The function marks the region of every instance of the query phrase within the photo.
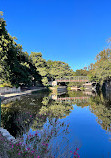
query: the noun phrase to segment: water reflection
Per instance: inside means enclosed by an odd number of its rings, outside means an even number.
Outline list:
[[[73,109],[73,105],[71,104],[75,104],[78,106],[84,107],[90,105],[90,109],[92,113],[93,113],[98,117],[97,122],[101,125],[103,129],[111,131],[111,99],[111,95],[108,93],[103,95],[101,92],[100,96],[90,92],[83,92],[77,91],[79,92],[72,91],[68,91],[68,94],[60,93],[58,96],[53,94],[49,96],[49,95],[45,93],[43,94],[35,94],[27,96],[12,98],[8,100],[3,101],[2,104],[1,114],[2,118],[1,123],[2,127],[8,130],[13,136],[17,137],[21,135],[29,130],[29,128],[32,128],[33,130],[42,129],[43,126],[47,119],[47,117],[50,118],[56,118],[54,117],[60,118],[64,118],[70,114]],[[92,94],[94,96],[89,96]]]
[[[69,91],[66,93],[62,92],[57,95],[53,94],[42,93],[35,93],[31,95],[14,98],[7,100],[3,101],[1,107],[1,119],[2,117],[1,123],[2,127],[6,129],[10,132],[10,134],[17,138],[17,137],[21,137],[23,134],[27,134],[30,130],[35,131],[43,131],[45,126],[48,120],[51,124],[51,120],[55,119],[55,121],[60,120],[68,117],[70,121],[73,121],[72,117],[75,117],[76,122],[77,122],[81,121],[80,125],[81,123],[82,125],[82,120],[76,120],[77,116],[78,115],[82,115],[77,111],[81,109],[81,111],[80,112],[86,108],[87,106],[87,110],[85,112],[90,119],[90,110],[95,116],[97,121],[97,125],[99,124],[103,130],[107,131],[107,132],[111,133],[111,91],[110,93],[108,92],[104,94],[100,93],[98,96],[96,93],[84,91],[76,91],[78,92],[73,91]],[[87,136],[90,134],[86,132]],[[78,124],[76,124],[76,125],[79,129]],[[94,121],[92,120],[88,120],[89,121]],[[74,116],[72,116],[72,112]],[[75,125],[74,128],[76,129]],[[94,122],[89,122],[92,123]],[[102,140],[102,135],[101,138]]]
[[[40,107],[41,109],[41,104],[43,97],[43,95],[35,96],[37,95],[34,95],[30,96],[25,96],[18,98],[16,99],[18,100],[7,102],[6,104],[3,100],[1,107],[2,105],[1,114],[2,119],[1,121],[2,127],[6,129],[10,132],[10,134],[16,137],[17,137],[23,134],[24,133],[28,132],[33,123],[35,118],[36,118],[36,114],[39,113]],[[44,125],[45,121],[46,120],[44,120],[40,118],[40,121],[41,119]],[[46,96],[45,93],[44,95]]]
[[[50,97],[46,96],[46,93],[44,96],[42,95],[37,96],[33,94],[34,95],[28,96],[24,96],[18,99],[20,99],[21,100],[17,100],[9,102],[9,103],[5,101],[6,102],[2,102],[2,108],[1,113],[2,119],[1,124],[2,122],[2,127],[8,130],[12,136],[13,135],[14,137],[18,137],[29,131],[30,128],[34,129],[32,130],[42,129],[47,120],[47,118],[64,118],[70,114],[73,107],[72,105],[68,103],[64,103],[64,104],[57,101],[51,100]]]
[[[65,158],[65,157],[67,158],[67,156],[70,157],[72,156],[71,151],[70,153],[71,147],[68,138],[67,139],[68,129],[69,125],[63,121],[61,122],[56,118],[49,118],[42,130],[38,130],[35,132],[34,133],[31,129],[27,134],[24,135],[24,144],[26,144],[26,147],[31,150],[34,151],[36,151],[36,155],[39,155],[40,157],[49,158],[57,157],[61,157],[61,156]],[[75,149],[73,146],[73,151],[76,150],[77,145],[76,147],[75,145]],[[61,147],[62,144],[62,149]]]
[[[111,93],[107,94],[102,94],[101,92],[101,94],[95,97],[91,97],[90,100],[90,108],[91,112],[95,114],[97,118],[97,122],[101,125],[101,127],[107,131],[110,131],[111,133]]]
[[[90,111],[95,114],[97,118],[97,122],[101,125],[101,127],[107,131],[110,131],[111,133],[111,91],[107,91],[103,93],[102,92],[98,95],[96,95],[98,94],[92,91],[76,91],[78,92],[72,91],[68,91],[68,92],[66,95],[62,94],[63,95],[60,94],[54,98],[56,100],[64,102],[64,101],[66,102],[70,102],[72,104],[76,104],[78,106],[83,107],[88,106],[90,107]]]
[[[90,104],[90,99],[91,95],[95,96],[96,94],[92,92],[82,91],[69,91],[66,93],[58,93],[58,95],[52,94],[51,99],[52,99],[59,102],[64,103],[68,103],[72,105],[76,105],[75,104],[78,106],[84,107],[90,105],[89,102]]]

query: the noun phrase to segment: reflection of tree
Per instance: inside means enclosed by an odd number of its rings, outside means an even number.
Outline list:
[[[43,106],[44,105],[47,105],[49,102],[49,97],[44,97],[42,101]]]
[[[80,97],[85,96],[87,95],[82,92],[84,91],[68,91],[68,93],[67,93],[69,97],[78,97],[79,96]]]
[[[68,104],[73,105],[71,104],[75,105],[76,104],[78,106],[82,107],[82,108],[89,105],[90,98],[86,93],[85,95],[83,91],[68,91],[67,94],[63,94],[59,96],[59,95],[56,97],[60,98],[64,98],[69,97],[69,100],[68,99],[66,100],[61,100],[63,101],[59,100],[63,103],[62,104],[66,103],[64,104]],[[71,100],[70,98],[71,96],[72,98]],[[76,98],[77,97],[79,98]],[[84,98],[85,97],[87,98]],[[73,99],[74,98],[76,99]]]
[[[98,117],[97,121],[101,126],[102,128],[108,131],[111,131],[111,102],[107,99],[109,98],[105,99],[102,94],[99,95],[101,96],[91,97],[90,104],[90,108],[91,112],[92,112]]]
[[[77,100],[75,101],[71,100],[61,101],[62,104],[66,103],[65,104],[75,105],[76,103],[76,105],[81,107],[82,108],[87,107],[85,106],[89,106],[90,102],[90,98],[89,98],[85,100]]]
[[[28,113],[24,111],[19,110],[21,109],[7,108],[2,108],[1,112],[2,114],[2,119],[1,124],[2,122],[2,127],[6,129],[10,132],[10,134],[16,137],[20,136],[21,135],[27,131],[29,130],[29,128],[31,125],[32,124],[34,115],[32,117],[32,113],[28,112],[30,113]]]
[[[52,101],[46,96],[44,97],[40,95],[38,98],[38,95],[30,95],[32,96],[27,96],[21,97],[21,100],[10,102],[6,104],[2,104],[1,114],[2,116],[2,127],[3,127],[9,131],[11,135],[17,137],[30,130],[28,129],[30,128],[34,129],[32,130],[42,129],[47,120],[47,116],[49,118],[55,118],[53,117],[61,118],[65,117],[68,115],[69,115],[71,108],[72,110],[72,105],[71,105],[67,103],[63,104],[58,102]]]
[[[64,103],[64,104],[60,102],[55,101],[51,101],[50,104],[43,106],[42,107],[40,110],[40,114],[43,115],[47,115],[48,117],[52,117],[63,118],[67,116],[68,116],[71,111],[69,111],[73,109],[73,106],[69,103]]]
[[[45,115],[41,115],[38,113],[34,119],[32,125],[31,124],[31,129],[34,131],[38,130],[42,130],[43,128],[44,123],[45,124],[47,120],[47,116]]]
[[[82,108],[87,107],[85,106],[89,106],[89,100],[87,101],[88,100],[85,101],[76,103],[76,105],[81,107]]]
[[[20,98],[22,99],[20,100],[11,102],[6,104],[2,104],[1,114],[2,116],[2,121],[1,119],[2,127],[3,127],[9,131],[11,135],[16,136],[16,137],[21,135],[27,131],[29,131],[30,126],[31,126],[37,113],[38,113],[41,106],[42,97],[39,98],[35,96],[25,96]]]
[[[63,103],[65,104],[56,101],[52,101],[50,99],[48,103],[47,101],[47,106],[45,101],[45,105],[42,105],[38,114],[37,114],[32,126],[31,127],[33,130],[42,129],[43,126],[47,119],[47,118],[51,119],[49,118],[64,118],[70,114],[72,109],[73,109],[73,108],[72,104],[67,103]],[[43,100],[45,100],[44,97]]]

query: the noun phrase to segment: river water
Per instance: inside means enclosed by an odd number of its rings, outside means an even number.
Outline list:
[[[95,93],[90,92],[74,91],[67,91],[69,92],[64,92],[57,94],[49,94],[45,92],[39,93],[37,92],[27,96],[23,96],[9,99],[2,102],[1,107],[1,126],[9,131],[11,135],[12,135],[17,139],[23,137],[24,144],[26,141],[27,135],[35,135],[35,133],[40,133],[41,140],[35,142],[41,146],[48,136],[47,153],[45,150],[45,155],[54,155],[61,158],[63,157],[70,158],[74,157],[75,158],[80,156],[82,158],[111,158],[111,95],[108,91],[104,96],[102,93],[98,95]],[[30,148],[34,145],[34,139],[29,142]],[[43,158],[44,153],[41,153]]]

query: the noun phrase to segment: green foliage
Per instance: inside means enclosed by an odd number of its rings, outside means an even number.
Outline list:
[[[3,12],[1,11],[0,10],[0,15],[3,16]]]
[[[48,69],[47,63],[42,57],[42,53],[38,52],[40,53],[35,52],[31,52],[30,56],[30,60],[31,59],[33,63],[36,68],[36,72],[37,70],[42,77],[42,84],[45,86],[49,85],[48,84],[48,71],[47,73]]]
[[[69,87],[73,87],[77,86],[79,89],[79,87],[83,87],[83,84],[85,83],[81,82],[70,82],[66,85]]]
[[[111,125],[110,127],[111,121],[111,116],[110,118],[111,114],[111,106],[110,108],[111,103],[110,105],[111,101],[109,99],[104,97],[102,93],[101,94],[95,97],[91,97],[90,100],[90,108],[91,112],[95,114],[97,118],[98,119],[96,119],[99,124],[100,124],[102,128],[106,130],[108,133],[108,131],[111,132]]]
[[[71,89],[71,87],[67,87],[67,90],[70,91]]]
[[[105,81],[111,80],[111,49],[106,49],[102,51],[96,56],[96,60],[97,60],[95,64],[91,64],[90,67],[90,71],[89,76],[91,81],[96,81],[100,83],[101,84]]]
[[[80,87],[80,91],[81,89],[82,91],[86,89],[84,87]]]
[[[76,70],[75,75],[76,76],[87,76],[89,72],[86,70],[82,69],[78,70],[80,69]]]
[[[52,61],[50,60],[46,62],[47,61],[42,58],[42,53],[38,52],[39,53],[33,52],[31,52],[30,57],[27,52],[23,52],[22,46],[21,45],[16,43],[16,38],[11,36],[7,31],[6,28],[6,23],[2,17],[3,13],[1,11],[0,14],[0,80],[1,80],[5,83],[9,83],[13,86],[33,86],[38,85],[36,84],[41,83],[45,86],[48,86],[48,81],[52,79],[58,78],[66,76],[73,76],[74,74],[73,70],[71,70],[68,64],[64,62],[58,61]]]
[[[22,46],[19,44],[18,44],[15,42],[16,38],[11,36],[10,35],[7,31],[5,27],[6,27],[6,24],[3,18],[1,16],[0,21],[0,78],[3,82],[8,83],[15,86],[26,85],[35,85],[39,80],[39,82],[41,81],[41,77],[36,70],[36,68],[33,64],[30,58],[29,57],[27,52],[23,52],[22,50]]]
[[[71,67],[66,63],[61,61],[56,61],[48,60],[47,62],[49,69],[48,70],[49,76],[53,79],[57,78],[61,78],[65,76],[73,76],[74,74],[73,70],[69,68]]]
[[[0,87],[12,87],[11,83],[2,83],[4,84],[0,84]]]
[[[62,156],[63,157],[67,157],[64,155],[68,155],[68,157],[71,157],[72,153],[70,153],[71,147],[72,149],[71,145],[68,140],[67,135],[69,132],[69,124],[66,123],[62,121],[62,122],[56,119],[50,119],[49,122],[46,123],[44,128],[42,129],[44,130],[36,130],[36,133],[29,133],[29,132],[23,136],[22,137],[19,141],[14,144],[12,141],[9,141],[4,137],[0,134],[0,156],[7,158],[26,158],[24,157],[31,158],[44,158],[46,157],[53,158],[56,154],[58,158]],[[65,148],[61,148],[61,143],[63,143],[65,144]],[[60,137],[61,137],[61,140],[59,142],[55,140]],[[76,144],[74,149],[74,146],[73,149],[75,152],[76,148]],[[56,151],[55,149],[56,146]],[[67,151],[66,149],[67,146]]]

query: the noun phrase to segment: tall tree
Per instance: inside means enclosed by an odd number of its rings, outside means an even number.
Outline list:
[[[0,20],[0,80],[4,80],[2,81],[12,84],[10,85],[14,85],[18,86],[22,84],[25,85],[29,85],[33,84],[33,81],[38,80],[40,80],[41,77],[36,70],[36,69],[32,63],[32,62],[29,58],[28,53],[24,52],[23,53],[22,46],[18,44],[15,42],[16,38],[11,36],[10,35],[7,31],[5,27],[6,27],[6,23],[2,17],[1,15]],[[32,70],[33,68],[33,72]],[[35,74],[36,72],[36,76]]]
[[[91,65],[90,75],[89,73],[89,75],[92,81],[97,81],[101,83],[101,84],[105,81],[111,80],[111,49],[107,48],[109,49],[105,49],[99,53],[96,57],[96,61],[95,64]]]
[[[77,71],[76,69],[75,76],[87,76],[89,72],[85,69],[78,69]]]
[[[43,85],[46,85],[44,86],[48,85],[48,68],[46,60],[42,58],[42,53],[40,52],[36,53],[38,52],[31,52],[30,57],[30,58],[35,66],[37,70],[42,77],[42,81]]]
[[[65,77],[66,76],[73,76],[74,74],[74,72],[67,63],[60,61],[56,61],[48,60],[47,62],[49,69],[49,74],[52,79]]]

